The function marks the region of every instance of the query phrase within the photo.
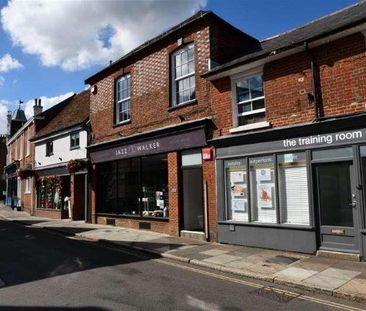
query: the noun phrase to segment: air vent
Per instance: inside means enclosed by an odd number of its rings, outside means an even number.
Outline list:
[[[139,229],[142,229],[151,230],[151,223],[147,222],[139,222]]]
[[[106,224],[109,225],[115,226],[115,219],[107,218],[106,220]]]

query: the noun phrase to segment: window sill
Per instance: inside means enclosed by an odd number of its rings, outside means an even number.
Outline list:
[[[230,129],[229,132],[232,133],[236,133],[244,131],[254,130],[255,129],[259,129],[263,128],[270,127],[271,124],[268,122],[266,121],[262,121],[264,122],[261,122],[245,125]]]
[[[96,213],[97,216],[107,217],[124,218],[128,219],[145,220],[152,220],[165,221],[169,221],[169,217],[154,217],[135,215],[127,215],[117,214],[98,212],[100,213]]]
[[[131,123],[131,119],[118,123],[113,124],[113,128],[115,128],[121,126],[126,125]]]
[[[312,231],[316,228],[310,225],[290,224],[284,223],[279,224],[277,223],[268,223],[250,222],[240,221],[229,220],[225,221],[221,221],[217,222],[220,224],[227,225],[246,226],[251,227],[264,227],[271,228],[286,229],[290,229]]]
[[[197,99],[194,99],[189,101],[173,106],[169,107],[168,110],[169,111],[173,111],[177,109],[191,105],[197,104],[198,103]]]

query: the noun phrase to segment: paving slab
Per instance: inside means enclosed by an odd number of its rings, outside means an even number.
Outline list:
[[[361,274],[360,272],[356,271],[345,270],[333,268],[329,268],[312,276],[308,278],[303,281],[304,284],[326,289],[330,290],[334,290],[340,287],[348,282],[357,276]]]
[[[200,252],[201,254],[206,255],[212,256],[216,256],[228,253],[230,251],[218,249],[210,249],[212,250],[202,251]]]
[[[229,262],[234,261],[240,259],[240,257],[225,254],[221,254],[221,255],[214,256],[203,260],[203,261],[218,264],[223,265]]]
[[[344,296],[345,294],[350,296],[353,297],[357,296],[358,297],[362,297],[366,300],[366,279],[362,278],[354,278],[348,282],[344,285],[335,290],[335,291],[338,295],[339,296]]]
[[[287,282],[301,282],[301,281],[310,277],[318,273],[317,271],[304,269],[295,267],[290,267],[276,273],[275,274],[276,279]]]

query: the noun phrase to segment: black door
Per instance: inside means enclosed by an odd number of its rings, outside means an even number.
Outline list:
[[[356,198],[356,192],[353,175],[353,166],[352,162],[336,162],[334,163],[320,164],[315,166],[316,188],[316,194],[318,210],[319,235],[320,249],[340,251],[358,252],[357,225],[357,216],[356,218],[358,204]]]
[[[187,167],[182,169],[183,189],[183,230],[199,231],[203,231],[204,222],[203,209],[203,191],[202,168],[200,167]]]

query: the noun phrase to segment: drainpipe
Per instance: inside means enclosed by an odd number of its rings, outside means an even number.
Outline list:
[[[316,65],[314,60],[314,56],[311,49],[309,49],[308,42],[304,42],[305,49],[310,60],[312,79],[312,95],[313,95],[312,99],[314,106],[314,110],[315,120],[313,121],[318,121],[319,117],[320,117],[319,100],[318,85],[317,87],[316,81],[318,77],[316,70]]]

